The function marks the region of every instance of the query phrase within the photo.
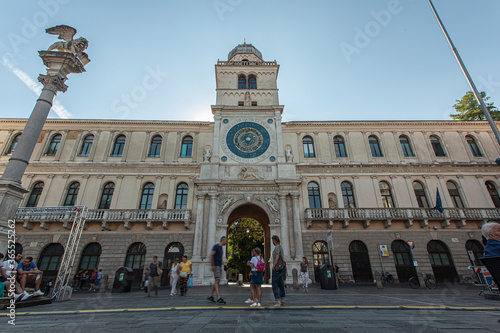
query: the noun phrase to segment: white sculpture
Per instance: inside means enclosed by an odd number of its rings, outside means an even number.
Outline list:
[[[293,155],[292,151],[290,147],[287,147],[285,154],[286,156],[286,162],[291,162],[289,163],[293,162]]]
[[[259,180],[264,179],[260,174],[259,170],[249,167],[243,167],[238,175],[238,179],[240,180],[244,180],[248,179],[248,180],[252,179],[255,180]]]
[[[206,162],[210,162],[211,160],[211,149],[208,147],[207,147],[204,152],[203,155],[203,161]]]
[[[231,198],[227,198],[223,203],[221,206],[221,208],[219,214],[222,214],[225,209],[236,199],[232,197]]]
[[[77,30],[71,27],[64,25],[61,25],[46,29],[47,34],[59,35],[57,39],[63,39],[64,42],[60,41],[53,44],[48,48],[48,51],[52,51],[55,50],[65,52],[69,52],[75,54],[80,60],[84,66],[90,61],[87,54],[83,52],[88,46],[88,42],[85,38],[81,37],[74,39],[73,38],[77,31]]]

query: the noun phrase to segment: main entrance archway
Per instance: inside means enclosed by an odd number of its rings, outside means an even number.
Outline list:
[[[231,228],[235,222],[240,221],[247,219],[253,220],[259,223],[262,229],[257,226],[254,230],[255,232],[259,232],[259,230],[263,230],[264,235],[263,239],[263,243],[260,247],[263,253],[262,254],[266,262],[266,269],[264,275],[264,282],[268,281],[270,276],[270,268],[268,263],[270,255],[270,239],[269,218],[266,212],[260,207],[256,205],[252,204],[245,204],[234,209],[231,213],[228,218],[227,224],[228,226],[227,230],[227,234],[230,239],[231,235]],[[238,232],[246,232],[246,226],[245,230],[241,230],[240,231],[238,227]],[[251,233],[250,226],[249,228],[248,228]],[[228,257],[231,255],[228,253]]]

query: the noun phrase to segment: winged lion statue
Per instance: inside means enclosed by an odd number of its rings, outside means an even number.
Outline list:
[[[54,27],[46,29],[47,34],[59,35],[58,38],[65,41],[59,41],[51,45],[48,49],[48,51],[54,50],[73,53],[79,57],[82,62],[90,61],[87,54],[83,52],[88,46],[88,42],[86,38],[80,37],[74,40],[73,38],[78,30],[66,25],[59,25]]]

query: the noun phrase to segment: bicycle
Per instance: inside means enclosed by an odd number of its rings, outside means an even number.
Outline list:
[[[425,286],[429,289],[436,289],[437,285],[437,282],[432,278],[431,274],[426,273],[422,273],[424,274],[424,280]],[[420,288],[420,284],[419,280],[417,276],[412,276],[408,281],[409,284],[412,289],[416,289]]]
[[[394,279],[393,275],[387,272],[382,272],[381,277],[381,282],[384,283],[394,283]]]

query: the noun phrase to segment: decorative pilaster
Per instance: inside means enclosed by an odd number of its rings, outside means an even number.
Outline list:
[[[195,233],[194,237],[193,256],[193,260],[199,260],[201,256],[202,236],[203,225],[204,205],[204,201],[205,195],[201,194],[197,194],[197,208],[196,212]]]
[[[303,256],[302,233],[300,221],[299,201],[298,199],[299,195],[297,194],[292,194],[292,207],[293,215],[295,243],[295,259],[298,260],[303,257]]]
[[[289,240],[288,221],[287,210],[286,199],[286,195],[282,194],[278,194],[279,199],[280,215],[281,237],[281,242],[283,249],[285,260],[289,260],[290,256],[290,244]]]

